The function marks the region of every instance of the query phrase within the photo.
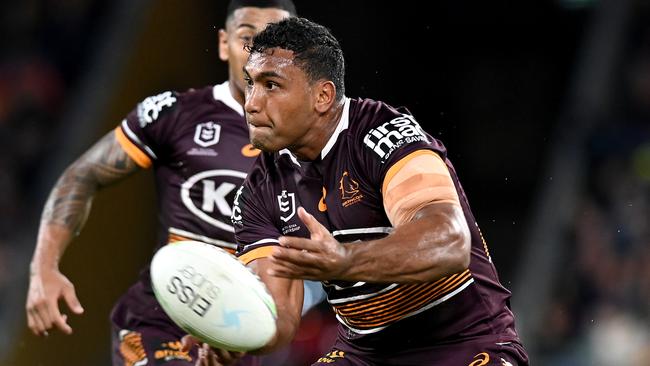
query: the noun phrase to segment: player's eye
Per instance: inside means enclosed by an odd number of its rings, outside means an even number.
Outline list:
[[[245,36],[240,36],[239,38],[242,42],[246,44],[250,44],[252,42],[253,36],[247,35]]]
[[[273,90],[279,87],[280,86],[276,83],[272,81],[267,81],[266,84],[266,88],[270,90]]]
[[[252,87],[253,83],[252,79],[248,76],[244,76],[244,81],[247,87]]]

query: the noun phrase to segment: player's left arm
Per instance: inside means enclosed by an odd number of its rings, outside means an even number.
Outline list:
[[[277,315],[276,324],[276,334],[265,346],[257,350],[249,351],[247,353],[257,355],[270,353],[288,344],[293,338],[300,324],[303,296],[303,281],[299,280],[274,277],[269,274],[269,262],[268,258],[261,257],[247,264],[253,271],[257,273],[271,294],[275,302]],[[207,343],[202,343],[195,337],[191,335],[185,335],[182,340],[183,351],[188,352],[194,347],[199,347],[198,357],[194,366],[204,366],[233,365],[246,353],[226,350],[210,347]]]
[[[381,239],[342,245],[311,215],[301,208],[298,212],[299,216],[311,232],[311,238],[280,237],[280,247],[275,248],[270,258],[270,273],[277,277],[328,280],[340,280],[374,282],[430,282],[468,268],[470,257],[470,233],[449,170],[440,156],[430,150],[418,150],[395,163],[385,175],[382,187],[382,194],[387,215],[395,229],[391,234]]]
[[[292,279],[275,277],[269,274],[270,262],[269,258],[260,258],[248,264],[259,276],[266,286],[273,298],[276,306],[277,313],[276,328],[277,328],[275,336],[261,349],[249,352],[252,354],[264,354],[272,352],[289,343],[293,338],[300,324],[303,301],[303,281],[299,279]]]

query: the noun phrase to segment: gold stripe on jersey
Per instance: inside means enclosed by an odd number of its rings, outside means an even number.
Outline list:
[[[396,173],[400,171],[408,162],[417,157],[423,155],[435,155],[439,157],[438,154],[430,150],[417,150],[402,158],[390,167],[386,173],[383,182],[381,192],[384,193],[388,187],[389,184],[394,177]]]
[[[131,158],[136,162],[136,164],[143,168],[149,168],[152,164],[151,159],[136,145],[127,137],[120,126],[114,129],[116,139],[121,146],[127,154]]]
[[[409,284],[399,285],[392,290],[370,298],[331,305],[340,320],[351,328],[363,330],[387,326],[406,317],[428,305],[452,293],[472,281],[471,271],[467,270],[445,277],[435,282],[420,284]]]
[[[448,168],[440,156],[431,150],[418,150],[403,158],[391,167],[384,180],[382,195],[386,214],[393,226],[397,227],[412,220],[419,210],[426,206],[437,203],[450,203],[460,206],[459,198]]]
[[[485,239],[479,227],[478,229],[478,225],[476,225],[482,242],[485,253],[489,261],[492,262],[488,247]]]
[[[270,256],[274,246],[264,246],[252,250],[241,255],[238,258],[242,263],[247,264],[257,259],[264,258]]]

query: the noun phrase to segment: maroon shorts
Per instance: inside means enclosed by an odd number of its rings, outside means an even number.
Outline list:
[[[182,331],[178,332],[171,328],[159,327],[149,325],[136,327],[133,329],[120,329],[113,325],[112,338],[112,366],[150,366],[154,365],[171,366],[194,366],[196,362],[197,351],[196,347],[188,353],[181,351],[181,344],[180,339],[185,335]],[[238,366],[259,366],[260,362],[256,357],[246,356],[239,361]]]
[[[426,366],[434,365],[439,366],[525,366],[529,365],[528,358],[522,346],[516,342],[497,342],[478,339],[461,343],[449,344],[393,352],[389,349],[375,350],[371,352],[356,349],[339,338],[330,352],[318,359],[312,366],[372,366],[389,365],[393,366],[406,365],[413,366],[417,365]]]

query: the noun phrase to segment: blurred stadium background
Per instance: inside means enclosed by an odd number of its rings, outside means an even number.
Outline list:
[[[300,14],[328,26],[342,43],[346,55],[348,95],[369,97],[408,107],[426,130],[447,144],[505,286],[514,291],[512,301],[523,340],[535,365],[589,365],[650,366],[650,2],[641,0],[445,1],[423,2],[325,1],[295,0]],[[69,249],[61,267],[74,283],[86,313],[81,317],[71,316],[74,335],[51,334],[46,340],[34,337],[26,330],[24,308],[30,256],[34,246],[40,210],[48,192],[61,170],[100,136],[112,129],[137,102],[150,95],[170,89],[180,90],[225,81],[228,70],[218,59],[216,39],[224,20],[225,1],[121,0],[22,0],[0,4],[0,252],[0,366],[109,365],[109,311],[115,299],[127,288],[152,253],[156,213],[151,173],[140,174],[99,194],[85,229]],[[307,365],[325,351],[333,334],[334,320],[324,305],[309,314],[293,346],[264,365]]]

